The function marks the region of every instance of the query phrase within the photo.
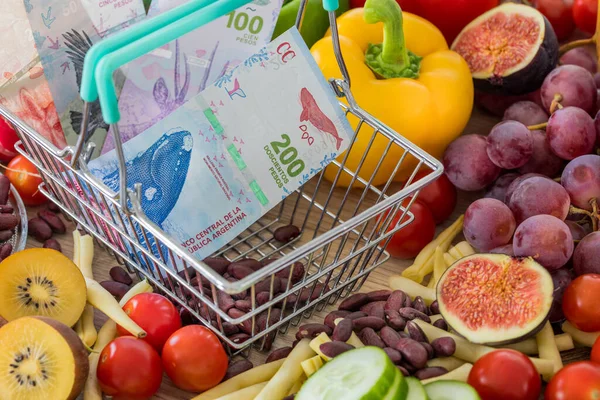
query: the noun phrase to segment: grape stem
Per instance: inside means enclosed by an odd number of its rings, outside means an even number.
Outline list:
[[[557,109],[561,109],[564,107],[559,103],[563,100],[563,96],[561,94],[557,93],[555,94],[550,107],[550,114],[553,114]]]
[[[569,211],[570,214],[580,214],[588,216],[591,220],[592,224],[592,228],[594,232],[598,230],[598,224],[600,220],[600,216],[597,202],[596,198],[590,199],[590,204],[592,208],[592,211],[585,210],[571,205]]]
[[[544,123],[537,124],[535,125],[527,126],[527,127],[530,131],[541,130],[545,129],[547,127],[548,123],[546,122]]]
[[[567,52],[573,49],[589,45],[596,45],[596,37],[595,35],[590,38],[586,39],[577,40],[567,43],[563,45],[559,48],[559,57],[563,55]]]

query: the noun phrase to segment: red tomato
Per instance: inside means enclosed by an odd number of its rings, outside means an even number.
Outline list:
[[[595,342],[592,349],[590,359],[595,362],[600,363],[600,337],[598,337],[598,338]]]
[[[147,335],[143,340],[147,342],[151,345],[160,353],[165,343],[170,336],[182,326],[181,319],[177,310],[171,302],[165,297],[155,293],[142,293],[135,296],[124,305],[123,310],[128,314],[130,318],[146,331]],[[119,336],[126,336],[131,334],[120,326],[116,326]]]
[[[19,139],[14,128],[9,124],[2,118],[0,116],[0,161],[4,162],[8,162],[17,155],[17,153],[14,147],[15,144]]]
[[[176,386],[184,391],[199,392],[207,390],[219,384],[226,373],[229,361],[226,353],[216,335],[207,328],[197,325],[189,325],[178,330],[168,339],[163,349],[162,356],[163,366],[167,374]]]
[[[600,331],[600,309],[598,301],[598,297],[600,292],[600,274],[584,274],[573,280],[569,286],[565,290],[562,302],[563,309],[565,316],[574,326],[583,331],[588,332]]]
[[[574,0],[573,8],[572,12],[574,21],[578,28],[583,31],[590,34],[594,34],[596,30],[596,22],[598,10],[598,0]]]
[[[548,385],[545,392],[545,400],[595,400],[600,399],[600,364],[587,361],[582,361],[570,364],[561,369],[551,380]]]
[[[391,256],[402,259],[408,259],[413,258],[434,238],[435,232],[435,222],[431,211],[418,199],[411,205],[410,210],[414,216],[414,220],[394,234],[389,242],[387,249]],[[402,215],[402,211],[398,211],[395,216],[388,229],[388,232],[396,226]],[[411,218],[407,214],[402,220],[402,224]],[[402,206],[408,206],[410,199],[405,199]]]
[[[445,221],[453,212],[456,206],[457,200],[457,190],[444,173],[442,175],[422,189],[420,191],[417,199],[428,207],[432,214],[437,225]],[[429,174],[429,171],[422,171],[417,174],[414,181],[417,181]]]
[[[107,395],[112,396],[114,400],[143,400],[151,398],[159,389],[162,381],[162,370],[160,356],[148,343],[133,337],[120,337],[109,343],[100,354],[97,371],[97,377],[103,392]]]
[[[541,379],[534,365],[528,357],[515,350],[504,349],[494,351],[485,355],[475,362],[468,377],[468,383],[475,388],[483,400],[538,400],[541,390]]]
[[[537,0],[535,3],[536,8],[548,19],[554,30],[559,40],[567,39],[573,32],[575,28],[575,23],[573,19],[573,0]]]
[[[8,165],[5,174],[20,195],[25,205],[32,206],[40,205],[47,202],[47,198],[40,192],[38,186],[43,182],[36,167],[24,157],[21,155],[16,155]]]

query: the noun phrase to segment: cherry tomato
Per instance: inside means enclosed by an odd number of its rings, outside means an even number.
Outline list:
[[[428,207],[434,218],[435,223],[439,224],[445,221],[453,212],[456,206],[457,200],[457,190],[444,173],[441,176],[420,190],[417,199]],[[415,177],[415,182],[428,175],[430,171],[420,171]]]
[[[580,330],[587,332],[591,332],[600,331],[600,309],[598,301],[598,296],[600,292],[600,274],[585,274],[576,278],[566,289],[563,296],[563,311],[567,320]]]
[[[590,359],[595,362],[600,363],[600,337],[598,337],[598,338],[595,342],[592,348]]]
[[[561,369],[551,380],[548,385],[545,392],[545,400],[595,400],[600,399],[600,364],[587,361],[582,361],[570,364]]]
[[[97,377],[103,392],[107,395],[112,396],[114,400],[143,400],[151,398],[159,389],[162,381],[162,370],[160,357],[153,347],[141,340],[133,337],[120,337],[109,343],[100,354],[97,371]]]
[[[596,29],[596,22],[598,10],[598,0],[574,0],[572,12],[574,21],[578,28],[584,32],[591,34],[594,34]]]
[[[534,365],[528,357],[515,350],[504,349],[494,351],[483,356],[473,365],[467,381],[479,394],[483,400],[538,400],[541,390],[541,379]]]
[[[435,223],[433,215],[427,206],[423,204],[420,200],[416,199],[411,205],[410,210],[414,216],[414,220],[402,228],[393,235],[387,247],[387,250],[391,256],[402,259],[408,259],[413,258],[434,238],[435,232]],[[402,211],[398,211],[389,226],[388,232],[396,226],[402,215]],[[405,215],[401,222],[404,223],[410,219],[409,215]],[[403,206],[408,206],[410,199],[403,200]]]
[[[546,17],[552,26],[559,40],[567,39],[573,32],[575,28],[575,23],[573,19],[573,0],[537,0],[535,3],[536,8]]]
[[[14,128],[2,118],[0,116],[0,161],[4,162],[8,162],[17,155],[17,153],[14,147],[15,144],[19,139]]]
[[[124,305],[123,310],[128,314],[130,318],[146,331],[147,335],[143,340],[147,342],[151,345],[159,352],[161,352],[164,344],[170,336],[182,326],[181,318],[177,310],[171,302],[163,296],[155,293],[142,293],[135,296]],[[126,336],[131,334],[120,326],[116,326],[119,336]]]
[[[197,325],[189,325],[178,330],[168,339],[163,349],[162,356],[163,366],[167,374],[177,387],[185,391],[198,392],[208,390],[221,382],[227,370],[229,360],[226,353],[217,337],[207,328]]]
[[[40,174],[36,167],[22,155],[16,155],[8,165],[5,174],[20,195],[25,205],[30,206],[40,205],[47,202],[47,198],[40,192],[38,187],[42,182]]]

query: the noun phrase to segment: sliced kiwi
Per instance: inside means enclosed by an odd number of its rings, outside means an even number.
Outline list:
[[[28,249],[9,256],[0,263],[0,313],[6,320],[11,321],[24,316],[46,316],[57,320],[68,326],[73,326],[80,317],[86,304],[86,285],[83,275],[75,264],[63,254],[50,249]]]
[[[74,331],[65,325],[55,320],[44,317],[23,317],[8,323],[0,329],[0,399],[20,400],[75,399],[83,389],[89,369],[88,355],[81,341]]]

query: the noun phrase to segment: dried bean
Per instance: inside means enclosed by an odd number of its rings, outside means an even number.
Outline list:
[[[391,319],[388,323],[389,326],[397,331],[403,331],[405,328],[406,324],[406,320],[399,316],[397,318]]]
[[[40,210],[38,213],[38,217],[45,221],[51,228],[53,232],[60,234],[64,234],[66,231],[66,227],[64,223],[58,215],[49,210]]]
[[[410,337],[406,332],[402,331],[398,331],[398,334],[403,338],[410,338]]]
[[[231,276],[239,280],[243,279],[254,272],[254,270],[249,267],[245,265],[241,265],[236,263],[232,263],[228,268],[228,272],[232,275]]]
[[[366,313],[370,316],[377,317],[383,319],[385,319],[384,307],[386,303],[385,301],[376,301],[367,304],[361,307],[360,310]]]
[[[304,303],[308,301],[310,295],[310,301],[314,301],[314,300],[318,299],[321,294],[321,290],[325,293],[329,291],[329,287],[325,286],[321,283],[315,284],[314,291],[312,286],[303,288],[300,294],[300,304]]]
[[[126,270],[119,266],[115,266],[110,269],[109,274],[110,275],[112,280],[122,283],[129,286],[133,283],[133,281],[129,274],[128,274]]]
[[[51,238],[51,239],[46,240],[43,245],[43,248],[49,248],[57,251],[62,252],[62,248],[60,244],[57,240]]]
[[[200,316],[206,320],[212,320],[216,319],[216,312],[211,309],[207,306],[202,306],[198,309],[200,309]],[[236,316],[231,316],[234,318],[238,318],[240,315]]]
[[[411,375],[415,373],[417,370],[417,368],[416,368],[409,363],[408,361],[403,358],[403,359],[399,364],[399,366],[401,366],[407,370]]]
[[[270,312],[263,312],[257,319],[257,324],[259,331],[263,331],[270,327],[279,321],[281,317],[282,313],[279,308],[272,308]],[[266,336],[264,340],[264,350],[270,351],[271,347],[276,335],[276,331],[273,331]],[[267,323],[267,316],[269,313],[268,324]]]
[[[395,347],[401,338],[401,336],[395,330],[388,326],[384,326],[379,333],[379,335],[386,345],[388,347],[396,348]]]
[[[412,307],[412,301],[409,295],[406,295],[405,299],[404,300],[404,307]]]
[[[191,281],[191,279],[195,278],[196,274],[196,270],[195,269],[191,267],[188,267],[183,270],[179,272],[178,273],[178,274],[181,278],[185,280],[189,278]],[[187,271],[187,276],[188,278],[186,278],[186,273]]]
[[[14,207],[11,205],[0,205],[0,213],[5,213],[12,214],[14,211]]]
[[[429,307],[431,315],[433,315],[440,314],[439,305],[438,301],[436,300],[432,302]]]
[[[385,310],[399,310],[403,305],[406,297],[408,297],[403,291],[399,290],[394,290],[390,295],[386,302],[385,306],[384,307]]]
[[[422,320],[428,323],[431,323],[431,319],[425,314],[419,311],[409,307],[404,307],[399,310],[400,316],[408,320],[412,320],[417,318]]]
[[[332,334],[333,330],[328,326],[324,324],[313,323],[309,323],[301,326],[296,334],[296,339],[313,338],[324,332],[329,336]]]
[[[239,324],[239,327],[241,331],[248,334],[252,334],[252,322],[250,318],[246,320]],[[235,308],[230,308],[227,313],[230,317],[236,319],[243,317],[247,314],[246,313],[242,311]]]
[[[266,357],[265,363],[267,363],[279,360],[287,357],[291,352],[293,348],[291,347],[284,347],[275,350],[271,352],[267,358]]]
[[[361,340],[365,345],[370,346],[376,346],[382,348],[382,349],[386,347],[385,344],[376,332],[371,328],[368,327],[361,330],[358,335]]]
[[[375,330],[379,330],[383,328],[386,324],[384,320],[380,318],[368,316],[369,317],[364,317],[353,320],[353,326],[355,330],[359,331],[365,328],[371,328]]]
[[[253,271],[257,271],[263,267],[263,265],[260,261],[250,258],[244,258],[246,259],[241,259],[234,262],[229,265],[241,265],[249,268],[253,270]],[[231,274],[231,273],[228,268],[229,273]]]
[[[52,237],[52,230],[48,224],[43,220],[37,217],[29,220],[28,223],[28,233],[40,242],[44,242]],[[16,216],[9,214],[0,214],[0,229],[11,229],[15,227],[16,223],[11,227],[5,226],[6,224],[2,219],[3,216],[8,216],[13,217],[16,222]]]
[[[449,337],[441,337],[431,342],[431,344],[436,353],[438,357],[447,357],[451,356],[455,353],[456,349],[456,344],[453,338]]]
[[[434,321],[432,325],[438,328],[443,330],[448,331],[448,326],[446,322],[443,318],[437,319],[439,320]]]
[[[283,400],[294,400],[295,398],[295,394],[290,394],[292,395],[289,395],[282,399]]]
[[[428,367],[415,372],[414,376],[420,380],[423,380],[432,378],[446,374],[449,371],[445,368],[441,367]]]
[[[276,229],[273,234],[274,239],[279,242],[284,243],[288,243],[299,236],[301,232],[297,226],[291,224],[289,225],[283,226]]]
[[[396,367],[398,368],[403,375],[403,376],[407,377],[411,375],[410,374],[406,368],[402,366],[398,365]]]
[[[416,296],[418,297],[415,297],[412,303],[412,308],[413,308],[427,315],[429,315],[429,310],[421,296]]]
[[[112,295],[118,299],[116,300],[119,300],[126,294],[129,289],[129,287],[128,286],[118,282],[110,281],[104,281],[99,284],[105,289]]]
[[[226,373],[223,379],[224,382],[233,377],[249,370],[253,368],[253,363],[248,360],[241,360],[234,362],[229,365]]]
[[[399,311],[390,309],[386,310],[384,308],[384,312],[386,321],[388,321],[395,318],[400,317]]]
[[[293,269],[289,266],[280,271],[278,271],[275,275],[284,281],[287,288],[287,283],[290,278],[290,272],[291,274],[291,280],[292,284],[296,284],[303,279],[305,273],[305,269],[304,265],[300,262],[295,262],[293,265]]]
[[[54,202],[50,201],[47,206],[50,211],[57,213],[61,212],[61,211],[60,207],[56,204]]]
[[[353,320],[364,317],[367,317],[368,315],[367,313],[360,311],[355,311],[357,312],[353,312],[347,315],[346,318]]]
[[[234,301],[230,295],[222,291],[218,290],[217,293],[217,299],[219,307],[222,311],[226,312],[230,309],[234,307]]]
[[[290,294],[283,300],[286,300],[285,302],[285,306],[284,308],[290,310],[288,309],[293,309],[295,305],[297,300],[297,296],[294,294]],[[283,301],[282,300],[281,304],[283,308]]]
[[[8,240],[12,238],[13,234],[14,234],[12,230],[3,230],[1,231],[0,232],[0,241],[3,242]]]
[[[331,312],[325,317],[324,322],[326,325],[333,329],[335,328],[335,320],[339,318],[344,318],[351,313],[349,311],[341,310],[336,310]]]
[[[10,180],[4,175],[0,175],[0,204],[4,205],[7,204],[9,195],[10,187]]]
[[[367,293],[370,302],[383,301],[383,302],[387,301],[392,292],[393,291],[387,290],[376,290],[378,291],[374,291]]]
[[[425,342],[420,342],[420,344],[424,347],[427,352],[428,356],[428,359],[433,359],[435,356],[435,352],[433,348],[429,343]]]
[[[320,345],[319,348],[324,355],[328,357],[333,358],[347,351],[355,348],[355,347],[342,341],[330,341],[332,342],[327,342]]]
[[[244,312],[248,312],[250,311],[252,307],[251,302],[250,300],[236,300],[234,303],[235,308]]]
[[[203,260],[203,262],[216,272],[221,275],[223,275],[227,272],[228,268],[231,263],[230,261],[223,257],[208,257]]]
[[[259,282],[255,286],[255,290],[257,293],[262,292],[271,292],[271,283],[274,296],[282,291],[281,284],[281,279],[276,276],[272,278],[266,278]]]
[[[334,341],[338,341],[345,342],[349,340],[352,334],[353,330],[353,321],[349,319],[345,318],[341,321],[340,321],[333,331],[332,338]]]
[[[410,337],[414,340],[418,342],[428,342],[428,338],[427,337],[421,328],[416,323],[412,321],[408,321],[406,324],[406,329]]]
[[[250,335],[249,335],[245,333],[237,333],[228,337],[232,342],[238,344],[242,343],[246,341],[250,338]]]
[[[383,349],[394,364],[397,364],[402,361],[402,357],[401,353],[397,350],[393,348],[389,347],[387,347]]]
[[[196,324],[197,322],[191,313],[187,309],[182,307],[179,311],[180,318],[182,322],[182,326],[186,326]]]
[[[297,339],[296,340],[295,339],[293,343],[292,341],[292,349],[296,347],[296,345],[301,341]]]
[[[428,354],[426,349],[418,342],[412,339],[408,338],[402,338],[398,343],[395,348],[401,353],[404,360],[411,364],[414,368],[419,369],[424,368],[427,362],[428,358]]]
[[[4,243],[0,248],[0,261],[3,260],[12,254],[13,248],[12,244],[10,243]]]
[[[0,230],[11,230],[15,228],[19,223],[19,219],[16,215],[12,214],[0,214]],[[44,221],[40,221],[43,222],[49,229],[49,227]],[[40,218],[34,218],[32,220],[36,220]]]
[[[341,302],[338,308],[341,310],[353,311],[357,311],[361,307],[369,302],[368,294],[363,293],[357,293],[350,296]]]
[[[222,328],[223,332],[226,336],[230,336],[239,332],[239,327],[228,322],[224,321],[222,321]],[[218,326],[218,325],[219,324],[215,325]]]

